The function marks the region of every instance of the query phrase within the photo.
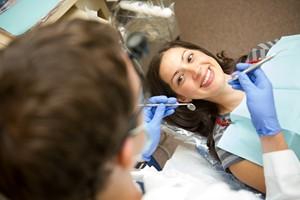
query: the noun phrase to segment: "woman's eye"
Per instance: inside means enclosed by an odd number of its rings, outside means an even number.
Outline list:
[[[181,85],[184,81],[184,75],[183,74],[181,75],[177,78],[177,85]]]
[[[193,53],[192,53],[188,55],[187,60],[189,64],[192,60],[193,58]]]

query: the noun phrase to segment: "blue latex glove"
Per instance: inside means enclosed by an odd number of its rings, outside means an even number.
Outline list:
[[[177,103],[177,99],[173,97],[159,96],[154,96],[150,98],[149,98],[148,102],[151,103],[159,103],[160,105],[156,107],[145,107],[144,110],[144,118],[146,125],[146,130],[148,138],[147,137],[146,147],[143,151],[142,156],[145,161],[149,161],[151,156],[154,152],[159,144],[161,131],[160,126],[163,118],[170,115],[174,113],[177,106],[167,106],[167,108],[164,104],[168,103],[172,103],[173,104]]]
[[[247,106],[249,110],[251,117],[252,122],[257,132],[261,136],[268,136],[275,135],[280,132],[281,132],[281,128],[279,124],[276,112],[274,101],[272,84],[266,76],[264,72],[259,68],[247,74],[241,72],[250,65],[248,64],[240,63],[237,65],[238,73],[238,80],[229,82],[233,88],[245,91],[247,100]]]

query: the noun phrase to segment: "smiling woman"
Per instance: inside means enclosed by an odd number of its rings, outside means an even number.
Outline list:
[[[221,53],[215,56],[205,49],[194,44],[182,41],[172,41],[174,42],[167,43],[151,61],[147,75],[148,86],[152,95],[159,95],[176,96],[180,102],[192,102],[197,108],[196,112],[192,112],[184,107],[178,107],[175,114],[165,120],[169,122],[191,131],[197,132],[202,135],[208,137],[208,145],[212,153],[215,155],[214,146],[212,138],[212,132],[215,120],[219,110],[216,103],[202,99],[208,98],[213,95],[224,87],[227,74],[231,74],[233,72],[235,64],[234,60],[226,57]]]
[[[170,85],[171,89],[175,91],[180,101],[184,102],[188,102],[192,99],[205,99],[219,94],[223,88],[225,84],[225,75],[221,67],[217,61],[213,58],[198,50],[188,49],[181,47],[175,47],[165,52],[162,58],[161,65],[159,73],[163,81]]]
[[[231,78],[230,74],[234,71],[236,63],[241,62],[244,56],[236,61],[230,58],[225,57],[223,52],[215,56],[207,50],[196,45],[182,41],[175,41],[167,43],[151,61],[147,75],[148,86],[152,95],[158,95],[175,96],[179,102],[192,103],[197,107],[196,111],[191,111],[184,107],[178,107],[173,115],[167,118],[166,121],[180,127],[207,137],[207,145],[211,154],[221,161],[224,169],[229,171],[241,181],[251,187],[265,193],[263,169],[259,166],[221,149],[215,146],[221,138],[223,133],[230,124],[230,118],[229,114],[240,104],[244,97],[244,93],[240,91],[232,89],[227,82]],[[249,171],[255,172],[256,176],[248,177]]]

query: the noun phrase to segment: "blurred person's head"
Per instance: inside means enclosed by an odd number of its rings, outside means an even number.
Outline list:
[[[67,200],[102,199],[140,199],[140,194],[133,183],[129,172],[134,164],[134,157],[139,154],[144,142],[144,135],[135,133],[131,135],[133,129],[141,124],[142,120],[137,106],[139,93],[139,80],[126,55],[122,52],[118,39],[117,33],[109,26],[90,21],[76,20],[69,22],[50,25],[33,31],[15,40],[5,49],[0,52],[0,193],[12,200],[17,199],[29,200],[38,199],[63,199]]]

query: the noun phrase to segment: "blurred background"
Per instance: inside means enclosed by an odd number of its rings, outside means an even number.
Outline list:
[[[224,50],[229,54],[227,55],[236,58],[243,54],[247,54],[253,47],[262,42],[270,41],[285,35],[300,34],[300,0],[210,0],[175,0],[175,11],[180,31],[180,35],[181,39],[196,43],[206,48],[214,53]]]

